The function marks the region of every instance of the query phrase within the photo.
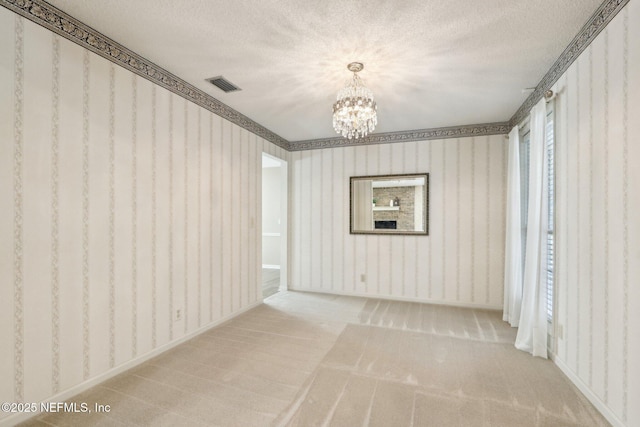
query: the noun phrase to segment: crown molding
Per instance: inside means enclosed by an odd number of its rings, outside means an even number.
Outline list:
[[[595,38],[630,0],[605,0],[559,57],[534,90],[508,122],[459,126],[372,134],[362,139],[354,140],[338,137],[296,141],[290,142],[211,96],[76,19],[43,0],[0,0],[0,5],[61,36],[192,102],[288,151],[296,151],[362,145],[391,143],[502,134],[507,134],[512,127],[523,120],[532,108],[553,85]]]
[[[509,121],[509,130],[517,124],[524,120],[531,110],[533,106],[543,98],[545,91],[551,88],[557,81],[568,69],[579,56],[592,42],[597,36],[620,11],[625,7],[629,0],[605,0],[578,33],[576,36],[559,57],[534,90],[519,108]]]
[[[309,140],[295,141],[290,142],[289,151],[295,151],[365,145],[394,143],[427,140],[456,138],[480,136],[507,134],[509,129],[509,122],[496,123],[482,124],[426,129],[406,131],[371,134],[363,138],[350,140],[343,137],[326,138]]]
[[[0,5],[55,33],[156,84],[267,140],[272,143],[287,150],[290,142],[199,89],[125,47],[48,3],[42,0],[0,0]]]

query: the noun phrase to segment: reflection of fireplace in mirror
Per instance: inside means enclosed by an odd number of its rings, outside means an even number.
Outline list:
[[[393,220],[394,221],[388,220],[375,220],[374,225],[375,229],[397,229],[397,221]]]

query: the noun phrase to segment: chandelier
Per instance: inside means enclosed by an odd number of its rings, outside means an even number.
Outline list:
[[[363,63],[353,62],[346,67],[354,73],[352,79],[347,86],[338,92],[337,101],[333,106],[333,127],[337,133],[348,139],[365,137],[370,132],[372,132],[377,124],[377,106],[372,91],[365,87],[362,81],[356,74],[364,68]]]

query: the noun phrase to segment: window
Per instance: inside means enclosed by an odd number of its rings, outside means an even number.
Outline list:
[[[553,318],[554,282],[554,252],[555,248],[554,235],[554,229],[555,225],[554,218],[554,184],[555,180],[554,159],[554,109],[551,102],[548,107],[545,129],[545,143],[547,158],[547,174],[546,178],[547,190],[547,212],[548,218],[547,241],[546,279],[547,295],[547,318],[550,323]]]
[[[525,264],[527,235],[528,215],[529,181],[530,159],[530,133],[527,125],[525,125],[521,131],[519,152],[520,158],[520,195],[521,217],[521,242],[522,246],[521,250],[522,254],[521,258],[523,268]],[[524,267],[522,270],[524,275]]]
[[[554,279],[554,176],[554,110],[551,102],[547,107],[547,115],[545,125],[545,146],[547,158],[547,175],[545,179],[547,187],[547,212],[548,224],[546,246],[547,244],[546,273],[547,305],[547,318],[550,323],[553,317]],[[525,266],[528,216],[529,180],[530,158],[530,133],[527,124],[521,128],[520,145],[521,215],[522,266]]]

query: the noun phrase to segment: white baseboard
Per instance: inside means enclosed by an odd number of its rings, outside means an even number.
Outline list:
[[[355,292],[331,291],[288,286],[288,290],[315,293],[330,294],[346,296],[364,297],[365,298],[387,300],[407,302],[414,302],[457,307],[496,310],[502,310],[503,306],[499,306],[484,304],[443,301],[424,299],[412,297],[405,297],[359,293]]]
[[[280,265],[271,265],[263,264],[262,267],[264,269],[277,269],[279,270],[281,268]]]
[[[561,359],[557,358],[555,354],[551,354],[551,359],[569,379],[585,396],[606,419],[610,423],[615,427],[626,427],[623,421],[621,421],[601,399],[590,389],[588,385],[573,372]]]
[[[236,312],[226,316],[200,328],[182,337],[158,347],[143,355],[130,360],[110,370],[88,380],[74,386],[41,402],[62,402],[67,400],[80,393],[136,366],[209,330],[263,303],[258,301]],[[17,413],[0,420],[0,427],[6,427],[15,425],[37,416],[42,415],[39,411],[35,413]]]

